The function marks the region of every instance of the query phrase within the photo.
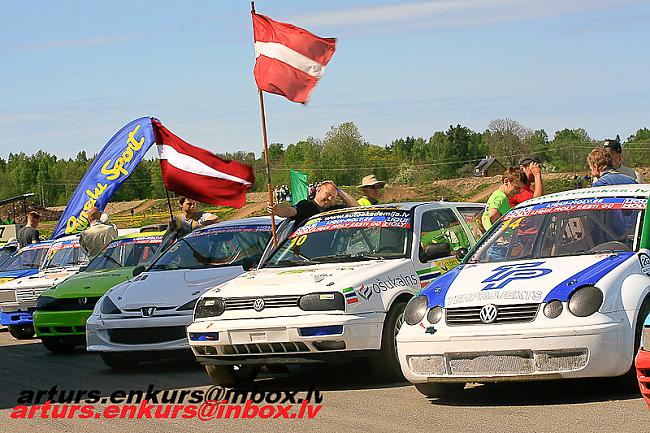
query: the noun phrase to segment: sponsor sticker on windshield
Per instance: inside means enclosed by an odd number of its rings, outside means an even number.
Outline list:
[[[311,219],[290,236],[292,238],[298,236],[317,232],[356,228],[398,228],[409,229],[411,225],[410,217],[408,211],[358,211],[343,214],[327,215]]]
[[[44,249],[51,248],[49,247],[53,244],[49,243],[46,243],[48,244],[31,244],[26,246],[22,248],[23,251],[36,250]]]
[[[213,234],[226,233],[235,233],[258,232],[271,232],[271,225],[248,226],[240,225],[235,226],[231,226],[213,227],[207,229],[194,231],[187,235],[187,237],[193,237],[209,235]]]
[[[118,247],[126,245],[137,244],[160,244],[163,237],[159,236],[150,236],[134,238],[123,239],[114,241],[110,244],[109,248]]]
[[[600,198],[591,198],[564,200],[549,202],[512,210],[505,215],[504,219],[564,212],[600,210],[642,210],[646,208],[648,200],[640,198],[622,198],[602,197]]]

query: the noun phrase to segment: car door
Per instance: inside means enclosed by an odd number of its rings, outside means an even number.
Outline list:
[[[416,208],[414,216],[415,222],[413,236],[412,255],[414,266],[423,288],[431,281],[459,264],[459,260],[455,257],[456,252],[462,248],[469,248],[475,241],[466,224],[461,223],[461,217],[452,206],[428,205],[421,205]]]

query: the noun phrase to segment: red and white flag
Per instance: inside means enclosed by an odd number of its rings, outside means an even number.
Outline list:
[[[324,72],[325,68],[335,51],[336,38],[322,38],[291,24],[274,21],[265,16],[252,13],[256,59],[254,74],[258,88],[264,91],[281,95],[295,102],[306,103],[311,92]]]
[[[235,161],[222,160],[211,152],[191,145],[176,136],[167,129],[157,119],[152,119],[153,126],[165,188],[203,203],[241,208],[244,204],[246,190],[252,188],[254,181],[253,169],[249,166]]]

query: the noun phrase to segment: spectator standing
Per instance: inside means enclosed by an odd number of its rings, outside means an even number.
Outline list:
[[[636,184],[637,182],[634,178],[620,173],[612,167],[612,157],[610,152],[602,148],[596,148],[591,151],[587,158],[587,161],[592,175],[598,179],[592,183],[592,187],[621,184]]]
[[[207,225],[219,222],[219,218],[216,215],[206,212],[197,211],[196,201],[184,196],[179,196],[178,201],[181,208],[181,215],[174,216],[168,225],[167,231],[163,239],[166,239],[168,235],[174,232],[175,236],[175,239],[179,239],[192,231],[198,227]]]
[[[88,228],[81,232],[79,241],[80,247],[90,260],[102,252],[107,245],[118,236],[117,229],[112,225],[105,224],[100,220],[101,216],[101,212],[97,207],[93,207],[88,212],[88,219],[90,223]]]
[[[488,199],[486,208],[482,216],[482,223],[485,230],[487,230],[503,215],[511,209],[509,199],[521,191],[524,185],[521,179],[521,175],[522,171],[516,167],[509,167],[504,173],[502,177],[502,183],[499,188],[492,193]]]
[[[643,178],[638,172],[631,168],[622,165],[622,148],[618,134],[616,139],[606,139],[604,142],[602,147],[610,153],[612,162],[612,168],[617,172],[624,175],[628,176],[634,179],[638,183],[643,183]]]
[[[293,206],[286,202],[276,204],[273,210],[275,214],[281,217],[289,218],[295,221],[294,227],[298,227],[309,218],[324,211],[344,208],[358,206],[358,203],[348,194],[336,186],[334,182],[328,180],[321,183],[317,189],[316,194],[313,200],[309,199],[301,200]],[[336,205],[336,201],[337,197],[343,201],[344,205]],[[271,209],[269,205],[268,211],[271,213]]]
[[[513,207],[527,200],[544,195],[544,189],[543,185],[540,160],[535,155],[524,155],[519,162],[519,166],[522,173],[522,180],[524,184],[520,192],[509,198],[509,203],[511,207]],[[530,187],[534,182],[534,189]]]
[[[373,175],[368,175],[363,178],[361,184],[357,188],[363,190],[364,194],[365,195],[358,200],[358,206],[368,206],[375,205],[379,203],[378,199],[379,195],[381,189],[385,186],[386,182],[377,180],[377,178]]]
[[[20,248],[36,242],[41,242],[40,234],[37,228],[40,223],[41,216],[38,212],[34,211],[30,211],[27,216],[27,224],[22,228],[18,231],[17,236],[18,243]]]

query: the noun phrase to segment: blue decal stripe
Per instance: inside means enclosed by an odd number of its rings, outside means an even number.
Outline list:
[[[611,271],[636,253],[630,252],[626,252],[610,256],[586,268],[563,281],[555,287],[548,293],[543,302],[548,302],[555,299],[565,302],[568,301],[569,295],[576,289],[585,285],[593,285]]]
[[[464,266],[460,265],[447,272],[427,285],[420,293],[427,296],[428,300],[428,307],[430,308],[436,306],[444,307],[446,295],[453,282]]]

